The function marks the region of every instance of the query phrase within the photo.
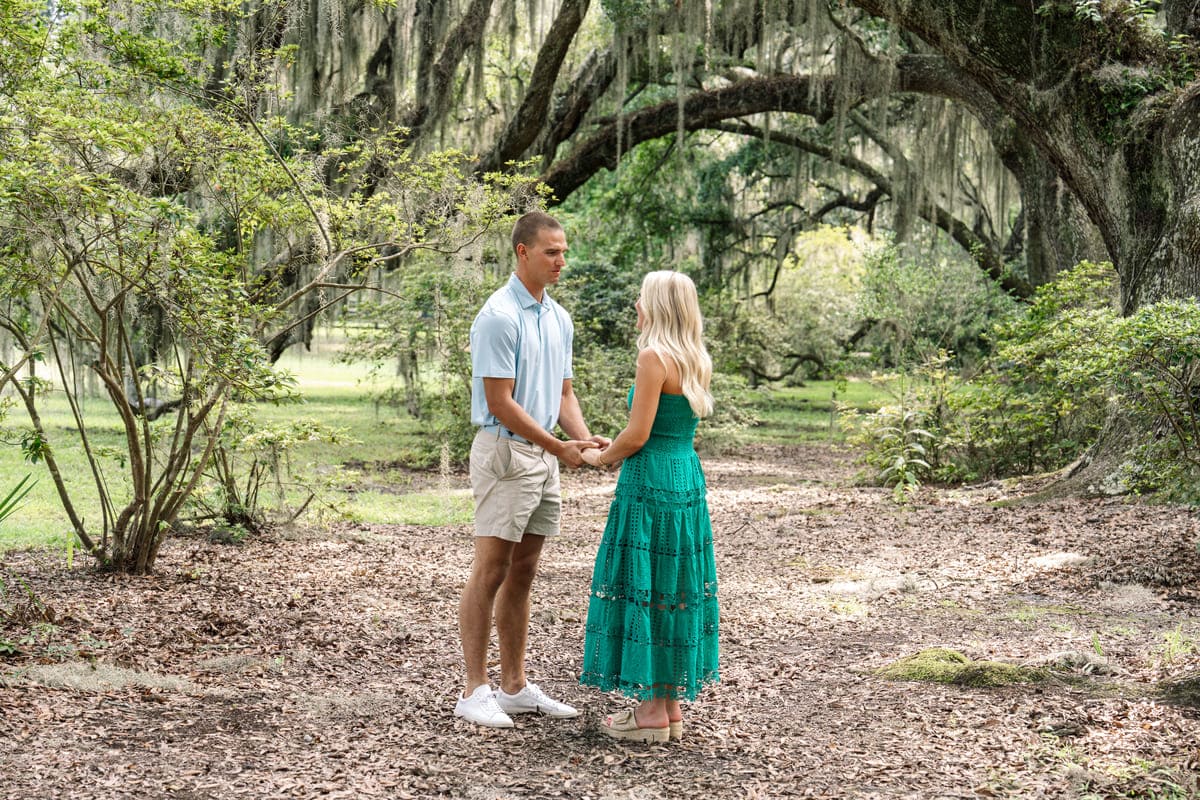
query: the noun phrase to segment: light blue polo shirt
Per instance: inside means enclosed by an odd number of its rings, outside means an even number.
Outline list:
[[[544,292],[543,302],[538,303],[514,273],[506,285],[491,295],[475,318],[470,331],[470,342],[473,374],[471,421],[478,426],[492,426],[500,424],[487,407],[483,377],[514,379],[514,400],[544,429],[551,431],[557,423],[560,410],[563,381],[572,378],[573,323],[565,310]]]

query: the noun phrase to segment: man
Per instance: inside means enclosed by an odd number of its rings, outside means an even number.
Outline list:
[[[488,727],[513,727],[511,714],[535,712],[561,718],[577,716],[577,709],[548,697],[537,685],[526,681],[525,658],[532,584],[545,538],[559,533],[560,506],[559,459],[571,469],[581,466],[583,449],[608,446],[610,440],[590,434],[572,387],[573,326],[568,314],[546,294],[546,287],[558,283],[568,250],[564,230],[554,218],[542,212],[531,212],[518,219],[511,237],[518,267],[508,283],[489,298],[473,322],[470,337],[473,367],[472,422],[480,427],[471,449],[470,470],[475,506],[474,563],[460,602],[459,622],[466,672],[465,689],[455,705],[455,715]],[[487,650],[493,612],[499,641],[501,676],[499,690],[492,689],[487,672]],[[551,433],[557,423],[570,439],[563,441]]]

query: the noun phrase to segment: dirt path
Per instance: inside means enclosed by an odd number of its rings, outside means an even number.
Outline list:
[[[815,446],[706,460],[721,582],[723,683],[691,708],[682,744],[622,747],[596,731],[597,719],[621,701],[576,686],[591,560],[602,527],[612,478],[588,471],[568,475],[566,531],[548,548],[534,603],[529,664],[531,679],[586,710],[576,721],[521,718],[514,731],[479,730],[449,714],[459,678],[454,608],[470,559],[467,527],[354,526],[232,546],[179,537],[166,548],[156,577],[144,580],[97,574],[41,554],[9,554],[0,576],[20,576],[62,619],[55,625],[0,627],[0,639],[21,640],[22,654],[0,656],[0,796],[7,798],[453,797],[501,800],[552,797],[637,800],[715,798],[1199,797],[1200,719],[1194,709],[1158,699],[1159,681],[1199,676],[1200,520],[1186,509],[1149,507],[1108,500],[998,506],[1004,487],[928,492],[910,509],[898,509],[882,490],[851,487],[845,457]],[[952,647],[971,657],[1025,663],[1068,651],[1093,663],[1048,683],[988,689],[883,680],[874,669],[933,645]]]

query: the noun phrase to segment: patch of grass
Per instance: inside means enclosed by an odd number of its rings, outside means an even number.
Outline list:
[[[973,687],[996,687],[1014,684],[1040,682],[1048,679],[1049,671],[989,660],[972,661],[960,652],[945,648],[930,648],[898,660],[877,670],[875,674],[890,680],[905,680],[949,684]]]
[[[312,442],[298,445],[292,454],[290,466],[293,475],[327,474],[346,462],[371,465],[401,464],[426,432],[422,423],[400,410],[377,405],[370,397],[366,366],[335,363],[338,341],[316,342],[312,352],[290,351],[277,365],[295,375],[302,402],[278,405],[262,402],[254,412],[263,423],[283,422],[299,417],[313,417],[332,427],[345,428],[352,445]],[[46,547],[60,549],[66,554],[74,535],[45,464],[27,465],[15,446],[0,447],[0,489],[13,486],[28,472],[38,481],[15,514],[0,524],[0,551]],[[86,526],[99,529],[98,497],[86,458],[74,434],[75,426],[64,394],[53,391],[40,401],[40,410],[64,479]],[[429,500],[416,500],[402,508],[395,497],[372,492],[347,492],[358,473],[348,469],[346,479],[339,477],[329,500],[351,516],[366,521],[381,522],[423,520],[416,524],[453,524],[427,522],[438,517]],[[120,451],[124,442],[118,417],[105,397],[83,398],[83,412],[96,446],[115,453]],[[13,408],[0,431],[0,440],[16,441],[27,423],[19,408]],[[124,475],[115,462],[110,462],[109,489],[127,492]],[[299,505],[308,494],[290,488],[284,495],[287,502]],[[453,509],[461,509],[461,499],[448,501]],[[441,515],[458,521],[460,511]],[[268,480],[263,492],[273,491]]]
[[[1182,623],[1179,623],[1175,629],[1163,633],[1163,644],[1159,647],[1158,658],[1160,666],[1168,666],[1196,652],[1198,647],[1196,638],[1184,632]]]
[[[430,436],[424,423],[399,409],[374,402],[366,365],[338,363],[335,359],[342,343],[338,334],[315,340],[311,351],[290,350],[277,365],[295,375],[301,402],[278,405],[264,403],[255,407],[255,417],[265,424],[281,423],[300,417],[312,417],[331,427],[345,429],[345,436],[355,444],[336,444],[320,441],[298,444],[290,454],[289,470],[303,482],[332,484],[323,500],[308,507],[317,517],[330,511],[368,522],[418,524],[460,524],[470,520],[469,498],[430,492],[411,497],[373,491],[353,491],[364,473],[390,486],[407,479],[400,469],[411,464],[423,437]],[[869,412],[886,399],[880,389],[863,380],[840,383],[816,380],[801,386],[748,392],[743,399],[763,421],[757,426],[738,432],[735,445],[754,443],[798,443],[842,437],[833,420],[835,399]],[[0,497],[29,472],[38,481],[15,514],[0,524],[0,551],[40,547],[59,548],[67,558],[75,538],[45,464],[25,464],[16,446],[0,446]],[[86,526],[99,530],[99,501],[88,463],[75,435],[75,425],[64,394],[53,391],[41,401],[41,412],[65,481]],[[127,479],[115,460],[125,445],[120,420],[105,397],[83,397],[83,411],[94,442],[101,452],[108,452],[109,486],[119,497],[128,492]],[[282,499],[276,498],[270,479],[263,484],[264,506],[301,505],[308,492],[285,486]],[[26,424],[20,408],[13,408],[0,431],[0,440],[17,441]]]
[[[980,609],[972,608],[952,599],[943,599],[939,601],[938,606],[946,613],[961,617],[973,617],[982,615],[983,613]]]
[[[1110,798],[1128,798],[1136,800],[1191,800],[1200,795],[1200,778],[1182,765],[1173,765],[1137,758],[1126,761],[1106,761],[1088,758],[1072,747],[1060,747],[1042,756],[1043,760],[1061,763],[1066,778],[1073,784],[1074,796],[1082,800],[1106,800]]]
[[[449,490],[437,492],[426,492],[410,494],[393,494],[374,492],[361,492],[356,495],[354,506],[357,515],[362,521],[386,524],[400,524],[432,526],[460,525],[470,523],[473,518],[473,501],[469,490]]]
[[[889,398],[885,391],[864,380],[853,379],[845,382],[829,381],[810,381],[799,387],[773,387],[768,391],[750,391],[740,400],[759,420],[758,424],[734,435],[732,444],[796,444],[814,442],[842,441],[844,436],[837,423],[836,403],[846,404],[866,413],[874,411]]]
[[[1043,605],[1031,604],[1016,600],[1012,600],[1009,604],[1012,610],[1004,615],[1004,619],[1027,623],[1034,622],[1052,615],[1063,616],[1072,616],[1085,613],[1083,609],[1075,606],[1065,605]]]
[[[819,604],[823,606],[833,613],[841,616],[856,617],[866,616],[869,611],[868,607],[862,602],[854,598],[834,598],[830,597],[819,600]]]

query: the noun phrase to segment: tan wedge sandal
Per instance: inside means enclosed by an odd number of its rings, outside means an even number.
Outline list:
[[[652,728],[639,727],[636,720],[635,713],[631,710],[624,710],[611,715],[607,719],[600,727],[607,734],[613,738],[632,741],[647,742],[667,742],[670,735],[670,727]]]
[[[683,731],[683,724],[682,719],[678,721],[669,721],[669,739],[672,740],[677,741],[681,740]]]

